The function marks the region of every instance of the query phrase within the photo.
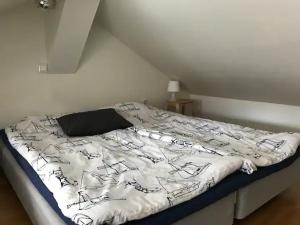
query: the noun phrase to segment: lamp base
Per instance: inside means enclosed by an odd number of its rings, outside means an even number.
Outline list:
[[[172,91],[171,96],[169,101],[175,102],[176,100],[176,94],[177,93],[173,92]]]

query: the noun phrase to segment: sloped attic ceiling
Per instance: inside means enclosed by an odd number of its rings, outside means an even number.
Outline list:
[[[178,77],[189,91],[194,94],[198,94],[287,104],[300,105],[300,2],[292,0],[279,1],[269,0],[258,0],[246,1],[234,0],[230,1],[208,0],[128,0],[124,1],[116,0],[103,0],[100,5],[98,19],[117,37],[164,72],[172,77]]]
[[[0,12],[4,11],[13,7],[17,5],[25,2],[27,0],[0,0]]]

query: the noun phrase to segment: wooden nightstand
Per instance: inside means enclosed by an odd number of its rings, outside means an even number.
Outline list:
[[[175,112],[179,113],[184,115],[186,112],[186,107],[187,105],[191,105],[192,108],[193,100],[189,99],[178,99],[174,101],[167,101],[167,104],[166,109],[170,111],[174,111],[175,108]]]

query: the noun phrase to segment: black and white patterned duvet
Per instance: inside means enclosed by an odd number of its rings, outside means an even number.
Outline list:
[[[102,135],[78,138],[69,138],[63,133],[56,120],[56,116],[29,117],[17,124],[6,129],[9,140],[12,145],[32,166],[48,188],[53,194],[64,215],[70,218],[76,223],[82,225],[111,224],[120,224],[130,220],[140,219],[190,199],[204,192],[224,178],[235,171],[240,169],[250,174],[259,166],[265,166],[277,163],[294,154],[299,144],[299,137],[295,134],[282,133],[277,134],[204,119],[188,117],[150,107],[137,103],[115,104],[115,109],[136,126],[123,130],[118,130]]]

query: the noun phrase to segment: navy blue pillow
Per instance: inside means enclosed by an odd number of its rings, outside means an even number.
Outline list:
[[[65,134],[72,137],[86,136],[90,136],[97,135],[109,132],[114,130],[121,129],[125,129],[129,127],[134,126],[115,111],[116,109],[108,108],[107,109],[103,109],[95,111],[82,112],[66,115],[59,118],[57,120]]]

